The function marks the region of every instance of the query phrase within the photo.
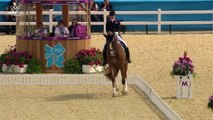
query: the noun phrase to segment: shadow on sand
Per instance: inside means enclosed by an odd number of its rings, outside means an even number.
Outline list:
[[[53,97],[51,97],[46,101],[64,101],[68,100],[83,99],[98,99],[98,94],[96,93],[87,93],[83,94],[69,94],[61,95]]]
[[[161,97],[161,99],[177,99],[176,96],[172,96],[170,97]]]

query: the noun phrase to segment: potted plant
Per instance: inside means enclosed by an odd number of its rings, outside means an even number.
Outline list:
[[[43,72],[42,69],[41,62],[38,60],[34,58],[33,58],[29,60],[27,70],[26,68],[26,73],[33,74],[38,74]]]
[[[82,73],[82,67],[79,61],[73,58],[74,59],[70,59],[66,61],[65,62],[64,67],[64,71],[65,73],[74,74],[78,74]]]
[[[0,64],[2,67],[2,71],[5,72],[9,72],[22,73],[26,72],[27,65],[29,61],[32,57],[29,53],[25,51],[23,52],[19,52],[16,50],[16,46],[11,46],[8,50],[7,48],[3,54],[1,54],[0,59]]]
[[[181,57],[173,64],[173,68],[170,75],[175,76],[176,80],[176,97],[179,98],[188,98],[192,97],[192,80],[195,75],[193,62],[187,55],[187,51],[186,53],[185,51],[183,57]]]
[[[212,111],[213,109],[213,95],[209,97],[209,101],[207,107],[211,109]]]
[[[102,60],[103,59],[102,56],[102,52],[100,51],[101,50],[96,48],[92,47],[94,48],[80,50],[77,54],[76,57],[76,58],[80,63],[82,67],[82,72],[85,73],[90,73],[99,72],[103,71],[103,66],[101,66]]]

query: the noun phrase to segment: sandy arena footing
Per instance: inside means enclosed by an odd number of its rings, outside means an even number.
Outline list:
[[[137,84],[142,84],[138,81],[134,80],[134,78],[139,78],[133,76],[130,78],[128,78],[130,84],[129,87],[129,94],[123,97],[119,91],[118,97],[114,98],[111,94],[111,82],[105,79],[104,75],[59,75],[55,74],[31,75],[22,75],[18,74],[16,75],[0,75],[0,107],[0,119],[5,120],[9,119],[24,120],[42,120],[59,119],[63,120],[67,119],[78,120],[98,120],[102,119],[113,120],[128,120],[132,119],[137,120],[141,119],[148,120],[146,119],[164,120],[168,118],[163,114],[150,100],[142,91],[139,87],[146,87],[142,86],[137,87]],[[153,92],[151,91],[147,89],[147,92]],[[119,87],[122,87],[121,83]],[[168,116],[173,118],[173,116]]]
[[[128,70],[128,74],[136,74],[143,78],[170,107],[179,115],[185,120],[213,120],[213,115],[211,110],[207,108],[208,98],[210,96],[213,94],[213,55],[213,34],[188,34],[126,34],[122,35],[122,36],[128,45],[130,50],[132,62],[129,66]],[[193,61],[194,66],[195,64],[195,72],[197,73],[197,77],[193,81],[193,97],[189,99],[176,99],[175,95],[176,93],[176,84],[174,79],[170,76],[170,72],[172,68],[173,63],[181,56],[186,49],[189,56]],[[5,48],[8,48],[8,45],[14,45],[16,38],[14,35],[1,35],[0,40],[0,51],[3,52]],[[105,38],[102,35],[98,34],[96,35],[92,35],[91,43],[91,47],[94,47],[102,49],[105,42]],[[8,86],[7,89],[9,90],[13,90],[13,86]],[[24,87],[22,90],[25,91]]]

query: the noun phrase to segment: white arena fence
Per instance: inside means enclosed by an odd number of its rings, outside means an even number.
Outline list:
[[[162,30],[161,31],[161,26],[164,25],[213,25],[213,19],[208,21],[167,21],[162,21],[161,19],[163,14],[164,15],[168,14],[173,15],[178,14],[182,15],[193,14],[198,14],[202,15],[204,14],[208,14],[213,16],[213,10],[190,10],[172,11],[163,11],[160,9],[156,10],[158,11],[116,11],[116,14],[119,15],[157,15],[157,21],[129,21],[121,22],[121,25],[157,25],[157,33],[159,33],[160,34]],[[57,24],[57,22],[53,22],[53,16],[56,15],[62,15],[62,11],[55,11],[52,9],[48,10],[50,11],[42,11],[43,16],[44,15],[48,15],[49,17],[49,22],[43,22],[44,25],[48,25],[49,27],[50,32],[52,32],[52,27]],[[91,25],[103,25],[103,31],[106,32],[106,25],[107,17],[109,14],[109,12],[105,10],[103,11],[91,11],[91,15],[103,15],[103,22],[91,22]],[[86,14],[85,12],[81,11],[69,11],[69,14],[72,15],[77,14],[81,15]],[[16,22],[0,22],[0,25],[16,25]],[[7,11],[0,11],[0,15],[9,15],[12,14]],[[34,11],[26,11],[28,12],[32,15],[34,15],[37,13]],[[33,25],[37,24],[35,22],[34,22],[29,23]],[[82,24],[84,24],[83,22]],[[71,25],[71,22],[70,23]]]
[[[94,84],[110,84],[111,87],[111,81],[110,81],[102,74],[79,74],[81,75],[73,74],[25,74],[0,74],[0,86],[5,85],[77,85],[81,84],[85,85]],[[127,78],[128,85],[129,84],[135,85],[144,92],[149,98],[158,108],[169,120],[182,120],[182,118],[174,111],[170,108],[168,104],[164,102],[148,84],[142,79],[139,76],[135,75],[129,74]],[[120,77],[119,75],[117,79],[120,84],[121,81],[121,75]]]

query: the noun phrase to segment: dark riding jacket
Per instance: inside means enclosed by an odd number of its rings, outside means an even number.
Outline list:
[[[121,24],[120,26],[120,21],[116,19],[114,21],[108,20],[106,24],[106,31],[108,32],[109,31],[116,32],[120,32]]]

